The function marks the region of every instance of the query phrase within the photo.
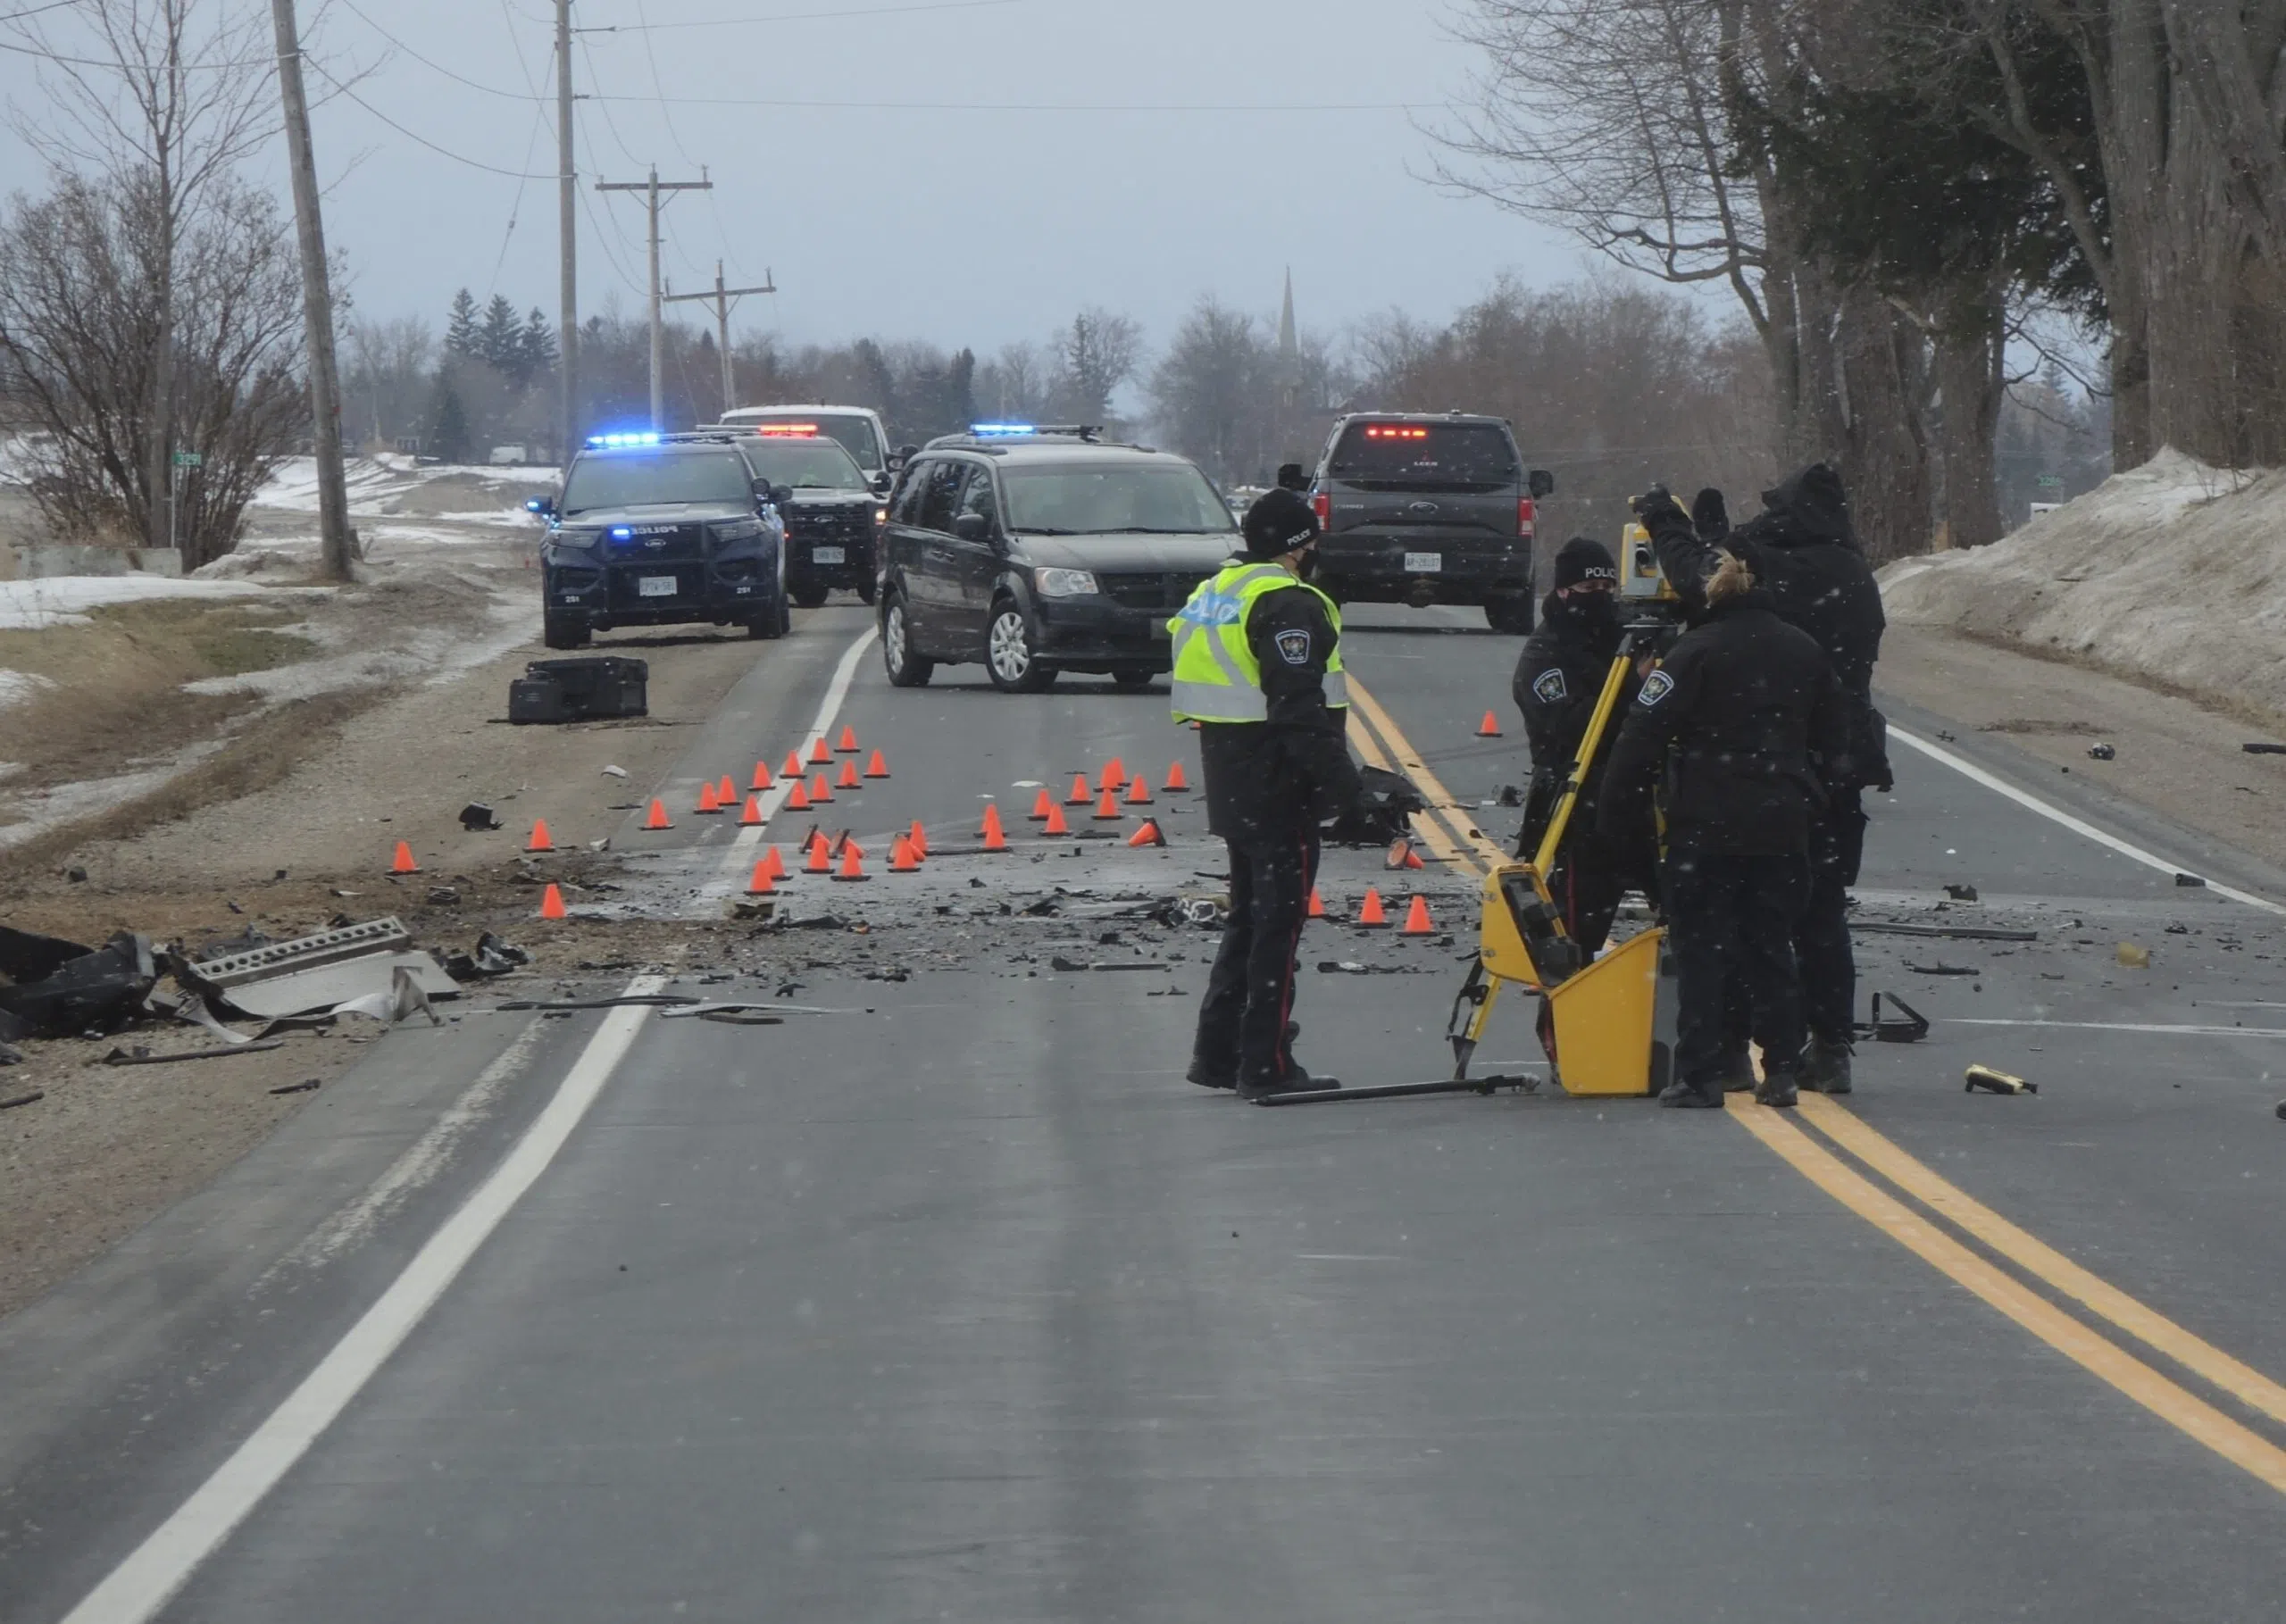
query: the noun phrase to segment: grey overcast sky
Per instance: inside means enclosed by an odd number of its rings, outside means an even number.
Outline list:
[[[710,285],[718,255],[735,286],[773,270],[780,294],[745,303],[736,321],[799,342],[875,335],[989,348],[1044,333],[1081,304],[1131,313],[1157,344],[1202,292],[1267,313],[1290,263],[1304,326],[1331,332],[1394,304],[1422,317],[1444,317],[1506,271],[1544,284],[1585,268],[1568,237],[1423,183],[1431,146],[1415,127],[1464,90],[1473,61],[1443,30],[1439,0],[580,0],[575,46],[581,202],[581,312],[639,309],[644,259],[640,201],[593,191],[595,179],[685,179],[707,165],[717,189],[682,196],[667,210],[666,276],[678,291]],[[321,63],[381,65],[314,116],[330,245],[346,256],[360,312],[440,319],[456,287],[554,312],[557,295],[551,4],[533,0],[302,0]],[[37,187],[37,161],[12,137],[0,154],[0,187]],[[39,99],[25,58],[0,61],[0,84],[21,110]],[[520,181],[446,156],[547,178]]]

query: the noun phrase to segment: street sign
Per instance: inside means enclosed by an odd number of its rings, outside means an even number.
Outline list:
[[[2042,488],[2060,488],[2063,483],[2061,476],[2051,474],[2041,474],[2036,477],[2036,484]]]
[[[196,452],[178,451],[173,455],[173,465],[179,468],[203,468],[203,454]]]

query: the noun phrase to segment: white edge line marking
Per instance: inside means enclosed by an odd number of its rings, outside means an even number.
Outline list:
[[[740,885],[745,860],[767,835],[769,824],[780,810],[793,786],[780,778],[762,795],[761,825],[742,825],[737,828],[718,875],[701,887],[702,901],[721,902]],[[825,737],[847,699],[859,663],[878,636],[878,627],[870,624],[841,656],[812,725],[803,737],[801,749],[805,754],[813,742]]]
[[[2120,838],[2006,781],[1958,755],[1893,725],[1889,734],[1973,781],[2103,846],[2143,865],[2170,874],[2193,870]],[[2265,897],[2208,880],[2206,888],[2219,895],[2270,913],[2286,915],[2286,905]]]
[[[1989,1027],[2046,1028],[2095,1031],[2173,1036],[2215,1036],[2236,1037],[2286,1037],[2286,1029],[2228,1027],[2215,1025],[2088,1022],[2040,1019],[1967,1018],[1942,1018],[1945,1023]]]
[[[154,1616],[295,1465],[415,1328],[507,1214],[546,1170],[595,1102],[653,1011],[640,1005],[611,1010],[566,1074],[553,1097],[496,1170],[426,1243],[380,1296],[292,1392],[202,1485],[65,1617],[62,1624],[144,1624]],[[629,983],[628,996],[655,993],[667,978],[646,975]]]

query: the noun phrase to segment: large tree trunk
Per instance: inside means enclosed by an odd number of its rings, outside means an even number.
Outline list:
[[[2113,398],[2114,467],[2123,471],[2145,462],[2159,449],[2152,421],[2153,335],[2150,330],[2149,246],[2157,230],[2165,178],[2170,118],[2165,40],[2159,0],[2111,0],[2107,55],[2110,71],[2096,98],[2098,137],[2110,208],[2112,285],[2108,291],[2112,343],[2109,368]]]
[[[1840,364],[1836,395],[1843,428],[1839,466],[1847,485],[1860,542],[1869,560],[1877,564],[1927,549],[1931,510],[1928,450],[1922,408],[1927,383],[1923,341],[1918,328],[1869,287],[1855,287],[1842,296],[1836,353]]]
[[[1998,540],[2003,529],[1998,491],[1996,436],[2005,389],[2006,313],[1996,297],[1940,326],[1935,335],[1933,365],[1942,408],[1938,432],[1939,464],[1943,483],[1941,511],[1956,547],[1979,546]]]

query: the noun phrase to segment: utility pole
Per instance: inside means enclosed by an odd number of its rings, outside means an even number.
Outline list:
[[[349,530],[332,313],[317,182],[293,0],[271,0],[305,299],[306,341],[318,490],[322,570],[329,579],[345,581],[351,578],[352,537]]]
[[[654,166],[646,182],[597,183],[600,192],[642,192],[647,195],[648,221],[650,323],[650,428],[660,429],[663,416],[661,247],[660,219],[663,193],[711,189],[711,180],[661,182]]]
[[[713,291],[661,296],[663,303],[711,300],[714,303],[718,326],[718,355],[720,362],[723,410],[728,411],[737,404],[733,394],[734,379],[729,337],[729,317],[732,301],[744,296],[774,294],[776,290],[772,274],[766,268],[764,286],[730,289],[724,286],[722,262],[718,260]]]
[[[566,469],[580,443],[576,418],[578,331],[576,258],[576,172],[573,146],[571,0],[556,0],[556,49],[559,173],[560,300],[559,376],[557,431],[560,469]]]

